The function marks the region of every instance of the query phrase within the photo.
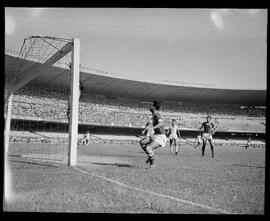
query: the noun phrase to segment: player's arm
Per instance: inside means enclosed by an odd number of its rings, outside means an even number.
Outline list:
[[[180,130],[181,129],[177,128],[177,134],[178,138],[181,138]]]
[[[146,124],[147,125],[145,125],[142,133],[146,133],[144,132],[147,131],[151,129],[151,125],[148,121]]]
[[[153,125],[153,129],[156,129],[161,127],[165,124],[164,123],[163,119],[159,118],[158,120],[158,124],[154,126]]]
[[[145,133],[145,129],[143,129],[142,132],[143,135]]]
[[[212,134],[213,136],[216,131],[216,128],[214,124],[212,122],[212,127],[213,129]]]
[[[202,123],[199,129],[200,130],[202,130],[204,126],[204,123]]]
[[[147,131],[148,131],[146,127],[147,127],[146,125],[142,131],[142,135],[143,134]]]

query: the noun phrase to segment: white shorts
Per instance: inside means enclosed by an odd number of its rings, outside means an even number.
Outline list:
[[[212,140],[212,134],[208,133],[203,133],[202,135],[202,139],[205,140]]]
[[[167,138],[165,134],[155,134],[157,135],[153,135],[153,140],[159,144],[163,147],[165,147],[166,146]]]

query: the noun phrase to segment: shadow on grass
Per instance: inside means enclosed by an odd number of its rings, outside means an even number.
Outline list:
[[[232,164],[232,166],[245,167],[259,168],[265,168],[265,166],[260,166],[248,165],[234,164]]]
[[[100,163],[94,162],[96,163],[90,163],[92,164],[104,166],[114,166],[121,167],[134,168],[137,166],[128,164],[114,163]]]
[[[32,162],[24,161],[12,160],[8,160],[11,162],[18,163],[27,164],[40,166],[53,167],[57,168],[60,166],[58,165],[47,164]]]

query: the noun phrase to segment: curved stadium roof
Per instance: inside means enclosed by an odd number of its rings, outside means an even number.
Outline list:
[[[145,79],[141,80],[134,78],[123,77],[107,72],[85,67],[80,67],[80,78],[85,84],[85,92],[90,93],[103,94],[108,96],[137,98],[145,100],[152,100],[154,99],[164,101],[200,102],[213,103],[224,103],[248,105],[266,106],[266,90],[245,90],[231,89],[209,88],[209,85],[187,84],[182,84],[174,82],[162,82],[151,79]],[[69,85],[70,70],[67,68],[67,64],[58,62],[53,66],[47,69],[41,76],[34,80],[34,83],[38,85],[45,85],[51,87],[56,87],[68,89]],[[6,52],[5,57],[5,74],[10,77],[16,61],[16,56],[10,52]],[[33,61],[25,61],[29,63]]]

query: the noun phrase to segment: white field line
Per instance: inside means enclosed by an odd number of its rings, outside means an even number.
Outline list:
[[[192,206],[195,206],[203,208],[211,211],[218,212],[222,214],[236,214],[225,210],[219,208],[215,208],[210,206],[198,203],[195,203],[191,201],[185,200],[167,195],[153,192],[152,191],[144,190],[141,189],[136,187],[129,186],[123,183],[116,180],[112,179],[106,177],[91,173],[82,169],[83,168],[75,167],[73,168],[76,170],[77,170],[82,173],[87,174],[94,177],[100,178],[107,181],[129,189],[135,190],[139,192],[147,193],[158,197],[165,198],[176,201],[181,203],[188,204]]]

